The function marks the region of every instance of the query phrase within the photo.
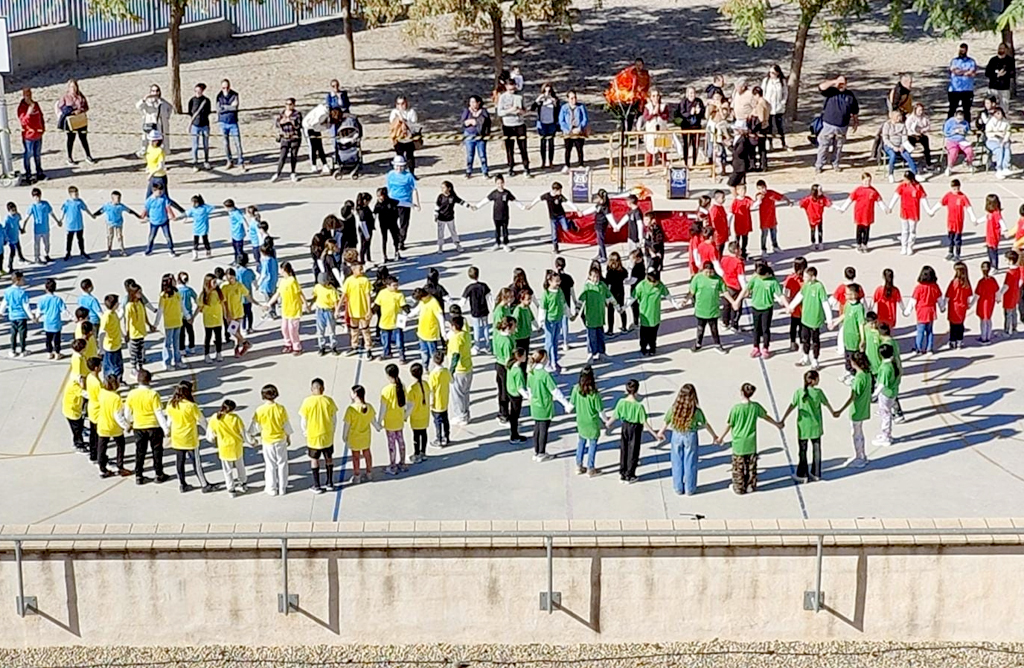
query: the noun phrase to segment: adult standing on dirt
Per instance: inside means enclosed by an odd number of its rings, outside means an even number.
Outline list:
[[[578,102],[576,90],[570,90],[567,94],[566,101],[562,106],[559,113],[559,125],[564,138],[565,159],[562,174],[568,174],[570,166],[571,151],[576,150],[578,166],[582,168],[584,166],[583,149],[585,139],[589,132],[589,120],[585,106]]]
[[[415,151],[417,143],[422,141],[421,128],[416,111],[410,105],[407,98],[403,95],[396,96],[395,106],[391,111],[389,116],[390,134],[396,156],[403,157],[409,173],[414,175],[415,169]]]
[[[515,151],[517,144],[526,176],[531,176],[527,146],[526,127],[524,118],[526,111],[521,93],[517,90],[515,81],[511,79],[504,82],[505,91],[500,94],[496,106],[496,114],[501,121],[509,177],[515,176]]]
[[[947,118],[952,117],[959,106],[963,108],[965,120],[970,124],[970,111],[974,96],[974,84],[977,71],[977,64],[975,60],[968,56],[968,46],[965,42],[959,45],[958,55],[949,64],[950,79],[948,90],[948,109]]]
[[[990,59],[986,67],[985,74],[988,80],[988,87],[991,95],[995,96],[999,102],[999,106],[1005,111],[1009,111],[1011,83],[1015,78],[1015,64],[1014,57],[1010,54],[1008,46],[1002,42],[998,47],[997,54]]]
[[[392,162],[393,169],[386,175],[386,182],[388,197],[398,203],[400,240],[399,247],[402,251],[406,250],[406,239],[410,222],[412,208],[420,210],[420,200],[415,178],[407,168],[406,160],[400,155],[396,155]]]
[[[33,100],[31,89],[26,87],[22,91],[23,96],[17,108],[17,115],[22,131],[23,149],[23,178],[26,185],[46,178],[41,165],[41,151],[43,135],[45,131],[45,119],[39,104]],[[36,169],[35,175],[33,177],[32,168],[33,161]]]
[[[239,168],[244,168],[244,161],[238,119],[240,95],[231,88],[230,80],[224,79],[221,83],[221,89],[216,98],[217,111],[223,137],[226,160],[225,168],[231,169],[232,165],[231,139],[234,138],[236,146],[236,163]]]
[[[330,89],[325,98],[325,103],[328,109],[338,109],[342,112],[347,114],[350,110],[350,101],[347,91],[340,88],[340,82],[336,79],[332,79],[329,84]]]
[[[149,136],[151,132],[156,131],[163,135],[165,151],[169,154],[171,150],[169,141],[170,127],[170,119],[173,109],[168,101],[163,99],[160,87],[156,84],[152,84],[147,96],[137,101],[136,108],[143,114],[142,135],[142,144],[136,155],[143,157],[149,144]]]
[[[209,156],[210,116],[212,112],[212,104],[209,98],[205,95],[206,85],[202,83],[197,83],[194,89],[194,95],[188,102],[188,113],[190,117],[189,130],[191,138],[191,155],[193,171],[199,171],[199,162],[198,158],[200,143],[202,143],[203,157],[203,169],[210,169]]]
[[[489,173],[486,152],[486,147],[491,129],[491,117],[483,106],[482,98],[472,94],[468,99],[467,108],[463,110],[460,118],[466,157],[466,178],[472,178],[475,158],[479,156],[481,172],[484,177],[488,177]]]
[[[90,164],[95,164],[96,162],[91,155],[87,137],[88,127],[88,120],[87,113],[89,108],[88,101],[85,95],[81,93],[77,80],[69,79],[66,86],[66,93],[55,102],[55,109],[58,119],[57,128],[66,131],[66,144],[67,164],[72,166],[77,164],[73,157],[73,149],[76,136],[79,140],[86,155],[86,161]]]
[[[295,98],[287,98],[283,111],[275,118],[275,128],[278,133],[279,149],[279,157],[275,174],[271,177],[271,182],[275,182],[281,177],[285,163],[288,162],[290,166],[290,177],[293,182],[297,182],[299,178],[296,171],[299,147],[301,143],[301,137],[302,119],[301,114],[296,110]]]
[[[839,172],[842,149],[851,126],[855,132],[858,126],[859,105],[856,96],[848,90],[845,76],[840,75],[834,79],[822,82],[819,86],[819,90],[826,100],[821,114],[822,128],[818,134],[818,144],[815,172],[821,174],[830,145],[835,144],[832,160],[833,168]]]

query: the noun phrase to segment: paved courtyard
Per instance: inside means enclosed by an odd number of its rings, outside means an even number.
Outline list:
[[[68,371],[67,360],[47,362],[38,325],[30,329],[30,358],[0,358],[0,481],[0,523],[185,522],[220,523],[273,521],[503,519],[677,519],[699,514],[709,518],[1001,517],[1024,504],[1024,465],[1020,457],[1021,379],[1015,370],[1024,356],[1024,341],[1017,337],[983,348],[974,343],[978,320],[970,316],[967,347],[929,359],[908,357],[913,323],[901,317],[898,334],[907,363],[901,397],[908,422],[896,426],[897,444],[868,450],[872,465],[860,471],[841,467],[852,452],[847,417],[826,421],[824,482],[797,486],[790,477],[796,460],[795,420],[782,433],[764,424],[760,430],[761,485],[757,494],[739,497],[729,489],[729,451],[702,439],[699,495],[681,498],[672,492],[667,446],[645,437],[637,485],[618,484],[617,433],[602,439],[597,462],[604,475],[593,479],[575,474],[573,418],[559,414],[552,425],[551,462],[533,463],[529,444],[510,446],[506,426],[498,424],[491,358],[477,357],[470,426],[454,429],[452,447],[429,450],[429,459],[394,479],[378,473],[375,481],[323,495],[313,494],[301,435],[293,439],[290,493],[277,499],[262,494],[263,464],[258,450],[245,451],[252,491],[234,500],[225,493],[180,495],[175,482],[137,487],[132,478],[101,480],[86,458],[71,451],[69,431],[60,409],[60,392]],[[796,353],[777,354],[767,361],[748,358],[749,336],[727,336],[728,356],[690,350],[694,337],[692,307],[672,311],[668,305],[657,357],[640,358],[635,336],[614,338],[609,345],[611,361],[597,366],[598,382],[609,408],[620,397],[625,380],[636,377],[656,427],[681,383],[694,382],[708,418],[719,431],[743,381],[756,384],[756,397],[774,414],[782,413],[801,380]],[[276,382],[297,428],[297,407],[307,393],[310,379],[319,375],[343,407],[353,383],[364,384],[374,406],[384,378],[383,363],[314,354],[312,316],[303,318],[306,355],[280,356],[277,321],[259,321],[251,354],[212,366],[190,357],[188,370],[156,374],[155,387],[168,399],[170,386],[185,377],[195,380],[202,409],[209,416],[226,396],[234,399],[247,422],[264,383]],[[535,285],[552,262],[543,212],[513,212],[514,254],[492,252],[489,212],[457,212],[465,253],[434,254],[434,227],[428,210],[413,215],[409,259],[394,266],[407,292],[423,281],[427,267],[439,267],[448,291],[461,295],[467,267],[476,265],[493,290],[508,283],[514,266],[525,267]],[[99,294],[119,292],[123,279],[134,276],[153,298],[162,272],[187,270],[198,287],[202,274],[231,261],[225,217],[213,219],[214,258],[193,263],[188,255],[142,257],[145,225],[127,223],[128,258],[100,259],[104,233],[101,221],[87,221],[87,243],[95,259],[28,270],[34,298],[46,277],[54,276],[69,305],[77,299],[79,279],[91,277]],[[873,253],[857,255],[848,244],[853,231],[850,216],[829,211],[825,217],[826,250],[807,255],[831,291],[848,263],[856,265],[865,288],[873,292],[884,267],[892,267],[905,294],[910,292],[922,263],[937,267],[943,289],[952,275],[941,245],[945,230],[942,215],[922,221],[920,251],[911,259],[898,255],[896,216],[885,216],[876,227]],[[352,186],[328,189],[286,185],[203,188],[207,201],[218,202],[229,196],[241,204],[258,203],[278,242],[280,260],[294,260],[308,292],[311,282],[305,244],[324,216],[358,193]],[[829,333],[821,386],[835,404],[844,402],[849,390],[840,382],[842,366]],[[1018,208],[1024,187],[970,180],[964,190],[978,203],[988,191],[1001,194],[1008,216]],[[808,235],[801,210],[780,210],[780,242],[796,249]],[[674,296],[686,293],[685,245],[670,246],[665,279]],[[578,320],[560,387],[568,393],[587,355]],[[982,235],[971,229],[964,248],[975,281],[984,251]],[[569,272],[582,282],[593,249],[568,246]],[[203,443],[203,462],[211,480],[222,480],[214,449]],[[538,195],[544,180],[509,184],[521,200]],[[387,458],[384,435],[376,434],[372,448],[378,468]],[[129,206],[138,207],[141,193],[134,183],[120,182]],[[479,200],[486,192],[483,183],[459,187],[466,200]],[[784,275],[796,250],[771,257],[778,273]],[[81,194],[93,208],[103,201],[106,190],[87,189]],[[158,362],[158,336],[147,339],[150,368]],[[174,228],[182,251],[191,228],[177,223]],[[933,199],[944,191],[944,178],[925,186]],[[936,345],[945,345],[948,324],[940,320]],[[789,329],[777,310],[776,341]],[[357,184],[362,191],[380,184],[369,179]],[[10,193],[25,208],[27,192]],[[432,201],[437,191],[427,188],[423,201]],[[0,337],[6,347],[7,323],[2,323]],[[868,441],[875,433],[874,419],[867,430]],[[887,199],[893,187],[879,187]],[[678,206],[656,199],[655,206]]]

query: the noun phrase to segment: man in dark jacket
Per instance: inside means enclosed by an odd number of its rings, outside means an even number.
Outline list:
[[[1000,107],[1008,113],[1010,96],[1011,84],[1015,77],[1015,64],[1014,59],[1005,43],[1001,43],[998,48],[997,55],[992,57],[986,66],[985,73],[988,83],[990,94],[996,96]]]
[[[244,162],[238,122],[239,102],[239,94],[231,88],[230,80],[224,79],[221,84],[221,89],[216,98],[218,118],[222,131],[226,160],[225,168],[230,168],[232,164],[231,140],[233,136],[237,148],[236,152],[237,166],[244,168]]]

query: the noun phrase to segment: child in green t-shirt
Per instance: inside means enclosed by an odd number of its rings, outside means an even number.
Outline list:
[[[547,354],[548,365],[547,370],[560,375],[561,369],[559,362],[559,340],[562,336],[563,319],[567,312],[567,305],[564,294],[561,289],[561,277],[554,270],[549,270],[545,278],[545,288],[541,300],[541,317],[544,333],[544,348]]]
[[[903,377],[903,370],[899,346],[896,341],[892,338],[890,326],[886,323],[879,323],[878,328],[880,337],[879,345],[887,343],[893,347],[893,362],[897,371],[897,388],[901,382]],[[905,422],[905,418],[898,395],[895,402],[895,422],[900,423]]]
[[[561,404],[567,413],[572,411],[572,407],[558,388],[555,381],[547,370],[547,354],[542,350],[536,350],[530,356],[530,366],[526,379],[527,398],[530,402],[530,414],[534,422],[534,461],[540,462],[550,460],[553,456],[546,452],[550,423],[554,416],[554,405],[556,401]]]
[[[742,401],[731,408],[726,429],[715,441],[719,445],[732,432],[732,487],[736,495],[756,491],[757,481],[757,422],[760,418],[781,429],[784,424],[770,417],[765,409],[760,403],[750,400],[756,391],[755,385],[744,383],[741,387]]]
[[[892,345],[885,343],[879,347],[880,362],[877,375],[877,387],[873,395],[877,398],[879,409],[878,413],[880,421],[879,434],[873,439],[872,444],[878,446],[888,446],[892,444],[892,427],[899,386],[899,371],[894,362],[894,350]]]
[[[638,397],[639,383],[636,379],[629,379],[625,385],[626,396],[619,400],[616,404],[612,418],[606,421],[606,425],[609,429],[616,419],[622,423],[620,446],[620,481],[625,484],[631,484],[637,481],[636,471],[639,461],[639,455],[644,426],[653,435],[657,434],[648,420],[648,414],[643,404]]]
[[[510,316],[506,316],[495,323],[494,331],[491,337],[491,346],[495,361],[494,365],[498,392],[498,421],[505,424],[508,420],[509,404],[509,395],[506,389],[507,373],[507,364],[512,355],[514,348],[512,337],[516,324],[515,319]]]
[[[851,363],[855,373],[850,384],[851,388],[851,394],[847,401],[835,414],[837,418],[847,407],[852,406],[851,413],[852,436],[854,449],[854,457],[847,461],[846,465],[855,468],[863,468],[869,464],[865,451],[865,441],[863,431],[863,424],[870,418],[871,388],[870,364],[865,354],[858,351],[851,354]]]
[[[535,319],[531,309],[533,294],[532,289],[526,288],[520,294],[519,302],[514,308],[512,314],[517,323],[513,336],[514,343],[517,348],[524,348],[529,355],[530,345],[530,339],[535,326]]]
[[[508,396],[508,421],[510,429],[509,443],[514,444],[525,443],[527,439],[519,434],[518,427],[524,398],[528,397],[524,367],[527,360],[527,351],[522,348],[515,348],[505,365],[506,373],[504,388]]]
[[[569,401],[573,405],[576,418],[577,439],[576,462],[578,474],[588,473],[592,477],[599,475],[594,464],[601,428],[608,420],[604,410],[602,397],[597,387],[594,372],[591,366],[587,365],[581,370],[578,383],[573,387]],[[584,468],[584,454],[587,454],[587,464]]]
[[[727,294],[726,286],[722,278],[715,271],[714,263],[710,261],[705,261],[701,272],[694,276],[690,284],[690,293],[697,325],[696,340],[693,347],[694,352],[699,351],[702,347],[706,327],[710,327],[712,337],[717,350],[722,354],[726,352],[721,342],[718,327],[718,319],[720,315],[722,297]]]
[[[799,458],[795,478],[798,483],[821,480],[821,441],[823,434],[822,406],[826,407],[834,414],[835,412],[824,392],[819,388],[820,376],[816,370],[807,370],[803,377],[803,387],[795,392],[790,405],[780,421],[784,423],[793,411],[797,410],[797,438],[799,449]],[[809,469],[807,454],[809,443],[812,451],[811,465]]]
[[[846,303],[840,316],[833,322],[832,327],[838,327],[841,323],[842,329],[840,334],[845,355],[845,366],[846,372],[842,379],[844,383],[849,384],[855,374],[852,364],[852,355],[856,352],[863,351],[865,338],[865,309],[861,301],[862,290],[858,283],[851,283],[846,286]]]

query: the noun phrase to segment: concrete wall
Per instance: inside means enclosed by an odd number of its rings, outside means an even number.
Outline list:
[[[158,51],[166,48],[166,31],[82,46],[78,44],[79,32],[73,25],[63,25],[21,32],[11,36],[12,63],[15,72],[40,69],[59,63],[75,62],[79,60],[115,59],[128,55]],[[231,38],[234,28],[230,22],[225,20],[215,20],[181,27],[181,42],[183,47]]]
[[[676,545],[559,547],[555,549],[554,587],[562,596],[561,608],[550,615],[539,609],[539,593],[546,588],[546,563],[542,547],[507,546],[460,547],[376,547],[368,540],[349,549],[317,548],[335,540],[305,542],[308,547],[290,550],[290,591],[300,596],[299,610],[286,617],[277,613],[277,596],[281,589],[281,565],[275,543],[232,550],[211,540],[173,547],[113,541],[90,545],[26,547],[24,571],[27,595],[37,597],[40,614],[21,619],[15,614],[16,574],[11,551],[0,558],[0,646],[21,648],[67,644],[161,646],[208,644],[286,645],[324,643],[517,643],[652,642],[714,639],[775,640],[1024,641],[1024,600],[1017,585],[1024,570],[1024,547],[1001,538],[954,545],[912,539],[889,545],[836,545],[826,548],[823,576],[826,609],[817,614],[803,610],[803,593],[814,586],[814,549],[811,545],[743,546]]]

